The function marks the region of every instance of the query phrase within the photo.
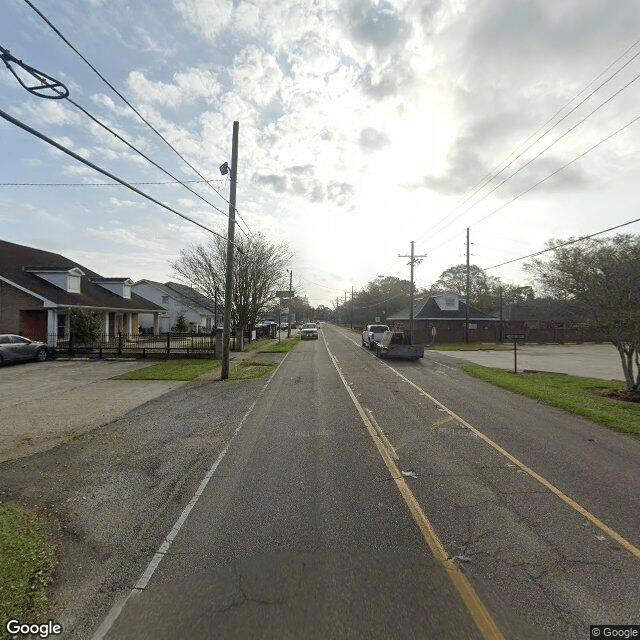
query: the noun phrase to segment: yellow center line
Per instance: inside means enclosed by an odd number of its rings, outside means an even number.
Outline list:
[[[328,353],[348,393],[407,505],[433,555],[440,561],[457,590],[482,636],[486,640],[504,640],[504,636],[466,577],[452,560],[423,511],[394,461],[391,453],[380,439],[375,428],[345,378],[323,335],[323,340]]]
[[[490,438],[481,432],[405,376],[385,362],[380,362],[387,367],[402,379],[442,409],[498,452],[559,498],[565,503],[593,524],[636,558],[640,559],[640,549],[627,540],[578,503],[537,473],[516,458]]]

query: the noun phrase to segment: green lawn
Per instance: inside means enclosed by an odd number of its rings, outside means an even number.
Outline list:
[[[51,574],[56,564],[56,551],[47,532],[46,521],[38,512],[18,503],[0,503],[0,619],[3,623],[11,619],[26,620],[34,620],[43,614],[46,601],[45,589],[52,581]]]
[[[640,436],[640,403],[628,402],[601,397],[595,392],[599,389],[618,389],[625,388],[622,383],[591,378],[545,373],[528,375],[518,374],[502,369],[484,367],[479,365],[463,365],[462,369],[467,373],[496,385],[585,417],[615,430]]]
[[[190,381],[195,379],[204,374],[216,369],[220,366],[221,361],[217,359],[180,359],[176,360],[170,360],[116,376],[112,379],[123,380],[159,380],[182,381]]]
[[[270,374],[275,368],[277,366],[277,362],[262,360],[246,360],[240,362],[229,371],[229,379],[234,380],[240,380],[258,378]]]
[[[260,351],[263,353],[284,353],[289,351],[293,349],[300,340],[300,336],[298,335],[291,338],[284,339],[279,342],[275,342]]]

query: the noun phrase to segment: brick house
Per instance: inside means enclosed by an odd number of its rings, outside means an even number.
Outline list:
[[[466,314],[466,300],[455,293],[445,293],[414,301],[414,341],[419,344],[431,344],[435,342],[446,343],[455,343],[464,342],[464,334]],[[469,306],[469,342],[497,342],[500,334],[500,319]],[[409,306],[387,317],[387,322],[390,326],[409,332]]]
[[[152,313],[155,329],[159,329],[159,316],[165,312],[164,308],[132,292],[133,281],[126,277],[104,277],[61,255],[0,240],[0,333],[20,334],[32,339],[43,340],[54,346],[58,340],[68,339],[70,313],[72,309],[82,308],[101,314],[105,336],[113,337],[120,332],[130,338],[137,337],[139,330],[138,318],[141,313]]]

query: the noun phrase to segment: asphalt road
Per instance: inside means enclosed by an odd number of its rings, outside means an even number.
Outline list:
[[[361,348],[356,334],[325,325],[319,341],[301,343],[283,362],[229,438],[198,491],[132,589],[124,590],[95,638],[587,638],[590,624],[638,623],[640,519],[639,441],[463,375],[448,357],[438,356],[415,363],[383,363]]]

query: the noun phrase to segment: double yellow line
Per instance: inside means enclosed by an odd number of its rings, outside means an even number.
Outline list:
[[[458,591],[478,629],[485,640],[504,640],[504,636],[479,597],[467,579],[450,557],[429,521],[425,515],[399,469],[395,463],[393,453],[393,448],[386,439],[381,438],[366,412],[358,400],[345,378],[325,339],[325,346],[334,365],[363,422],[367,428],[410,511],[419,527],[422,534],[433,554],[442,564],[452,582]]]

